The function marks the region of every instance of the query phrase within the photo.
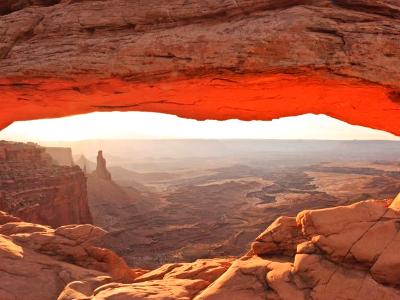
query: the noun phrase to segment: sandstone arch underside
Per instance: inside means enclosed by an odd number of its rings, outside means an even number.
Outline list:
[[[397,0],[154,0],[8,0],[0,3],[0,129],[14,121],[61,116],[97,111],[132,110],[163,112],[196,119],[227,119],[231,118],[269,120],[273,118],[309,113],[323,113],[351,123],[381,129],[400,135],[400,6]]]

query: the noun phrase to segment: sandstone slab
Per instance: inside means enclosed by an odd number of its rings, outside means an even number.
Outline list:
[[[350,123],[400,133],[398,118],[400,90],[399,4],[394,0],[339,0],[252,0],[185,1],[175,0],[133,2],[129,0],[82,1],[38,0],[32,1],[3,1],[0,7],[0,90],[2,97],[0,105],[0,129],[14,121],[70,115],[95,111],[133,110],[162,112],[200,120],[236,118],[246,120],[264,120],[307,113],[323,113]]]

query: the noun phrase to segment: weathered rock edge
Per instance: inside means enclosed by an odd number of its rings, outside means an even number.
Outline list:
[[[95,241],[102,238],[106,232],[100,228],[89,224],[67,225],[54,229],[48,226],[24,222],[18,218],[0,211],[0,280],[1,284],[0,291],[0,299],[5,300],[23,299],[28,300],[55,300],[65,287],[71,281],[91,279],[104,283],[111,282],[131,282],[146,271],[130,269],[123,260],[110,250],[94,246]]]
[[[372,200],[359,202],[348,206],[303,211],[295,217],[280,217],[274,222],[256,239],[247,255],[235,260],[200,260],[194,263],[170,264],[143,275],[130,284],[120,284],[94,285],[89,282],[74,288],[75,283],[71,283],[65,290],[72,294],[85,290],[84,297],[75,299],[151,299],[240,300],[277,299],[284,300],[320,300],[341,299],[362,300],[399,299],[400,295],[400,258],[397,253],[400,246],[400,197],[393,201]],[[62,294],[58,300],[70,300]]]

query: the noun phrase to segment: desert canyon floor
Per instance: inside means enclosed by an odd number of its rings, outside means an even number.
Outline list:
[[[354,299],[400,299],[398,285],[400,274],[398,249],[400,241],[399,223],[400,219],[399,200],[367,200],[350,205],[326,209],[303,211],[295,217],[279,217],[262,233],[254,241],[246,254],[239,258],[218,258],[197,260],[191,263],[176,263],[166,264],[155,270],[130,269],[123,260],[109,250],[91,245],[97,239],[101,239],[105,232],[100,228],[90,225],[68,225],[53,229],[49,227],[25,222],[5,213],[0,213],[0,298],[6,300],[22,299],[31,300],[96,300],[105,299],[214,300],[275,299],[292,300],[315,299],[319,300]]]
[[[215,149],[202,158],[191,157],[179,158],[163,157],[133,160],[131,150],[127,151],[129,160],[122,164],[124,158],[98,151],[95,163],[80,154],[74,161],[70,147],[48,148],[31,143],[20,143],[0,141],[0,205],[0,300],[127,300],[132,299],[175,300],[274,300],[399,299],[400,261],[397,251],[400,246],[400,196],[396,198],[400,185],[400,164],[397,158],[399,142],[276,141],[250,141],[233,142],[246,145],[245,155],[226,155],[226,149],[217,156]],[[282,151],[247,155],[249,149],[259,149],[274,144],[287,148],[287,143],[306,148],[312,143],[312,152],[303,151],[301,157]],[[169,141],[170,145],[177,143],[185,149],[200,148],[198,141]],[[359,151],[365,143],[375,145],[376,153]],[[337,151],[342,158],[331,163],[324,159],[336,157]],[[207,149],[216,141],[201,141]],[[315,150],[333,147],[334,151],[328,153]],[[358,149],[355,156],[366,160],[354,160],[354,149]],[[108,164],[108,155],[115,164]],[[383,152],[387,160],[381,160]]]
[[[166,263],[192,261],[199,258],[210,258],[243,255],[256,236],[278,217],[283,215],[293,216],[305,209],[329,207],[348,204],[367,199],[393,199],[400,189],[400,164],[396,162],[357,162],[322,163],[291,167],[272,167],[237,165],[227,167],[160,173],[137,173],[129,175],[129,171],[121,168],[109,168],[114,177],[112,182],[92,176],[88,176],[88,189],[89,203],[95,224],[106,229],[109,233],[105,238],[102,245],[112,249],[120,255],[131,265],[144,268],[154,268]]]

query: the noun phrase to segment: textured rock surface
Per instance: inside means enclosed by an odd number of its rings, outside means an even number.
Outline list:
[[[95,284],[91,281],[80,283],[74,282],[67,286],[65,291],[60,295],[59,300],[67,300],[72,299],[67,295],[79,295],[78,292],[85,290],[84,299],[153,299],[174,300],[179,299],[184,300],[189,299],[193,299],[199,292],[207,287],[224,273],[230,266],[233,259],[205,259],[203,260],[198,260],[193,263],[168,264],[139,277],[132,284],[121,284],[111,283],[103,285]]]
[[[80,299],[182,299],[209,300],[254,300],[261,299],[300,300],[313,299],[317,300],[336,299],[362,300],[399,299],[400,259],[397,253],[400,239],[400,212],[394,208],[398,199],[394,201],[363,201],[352,205],[326,209],[303,211],[294,218],[281,217],[268,227],[257,239],[247,255],[239,259],[219,259],[199,260],[193,263],[169,264],[138,277],[134,283],[128,284],[107,283],[102,285],[100,280],[71,283],[61,295],[85,293]],[[59,300],[67,300],[72,298],[60,296]]]
[[[167,264],[153,271],[130,269],[125,262],[109,250],[93,246],[94,242],[104,236],[105,231],[92,225],[69,225],[53,229],[47,226],[24,222],[0,211],[0,279],[3,284],[0,289],[0,298],[5,300],[18,299],[55,299],[62,300],[127,299],[236,300],[263,299],[300,300],[313,299],[317,300],[336,299],[365,300],[398,299],[400,295],[398,284],[400,279],[398,250],[400,246],[400,212],[397,208],[399,197],[393,201],[368,200],[351,205],[325,209],[303,211],[295,218],[281,217],[273,223],[257,238],[248,254],[241,258],[221,258],[198,260],[192,263]]]
[[[198,119],[213,118],[267,119],[305,113],[323,113],[353,123],[400,133],[398,114],[400,98],[400,57],[399,34],[400,30],[399,3],[395,0],[266,0],[222,0],[214,1],[192,0],[135,1],[123,0],[90,1],[46,0],[21,1],[7,0],[0,5],[0,91],[2,98],[0,105],[0,128],[15,120],[50,117],[105,110],[133,110],[165,112]]]
[[[47,226],[23,222],[0,211],[0,279],[1,283],[0,292],[0,299],[5,300],[25,299],[30,300],[55,300],[68,283],[78,280],[87,280],[92,282],[101,279],[101,283],[112,282],[131,282],[144,272],[129,269],[124,262],[110,250],[94,247],[92,243],[103,236],[105,232],[100,228],[90,225],[69,225],[53,229]],[[63,294],[69,293],[67,287]]]
[[[101,150],[99,152],[98,150],[97,160],[97,164],[96,169],[93,174],[98,177],[102,179],[109,180],[111,180],[111,175],[109,171],[107,170],[106,161]]]
[[[45,149],[34,144],[17,143],[0,141],[0,210],[6,211],[27,221],[54,226],[59,226],[67,224],[86,223],[92,223],[92,218],[89,210],[86,183],[86,179],[83,173],[79,167],[64,166],[54,165],[51,159],[44,153]]]

